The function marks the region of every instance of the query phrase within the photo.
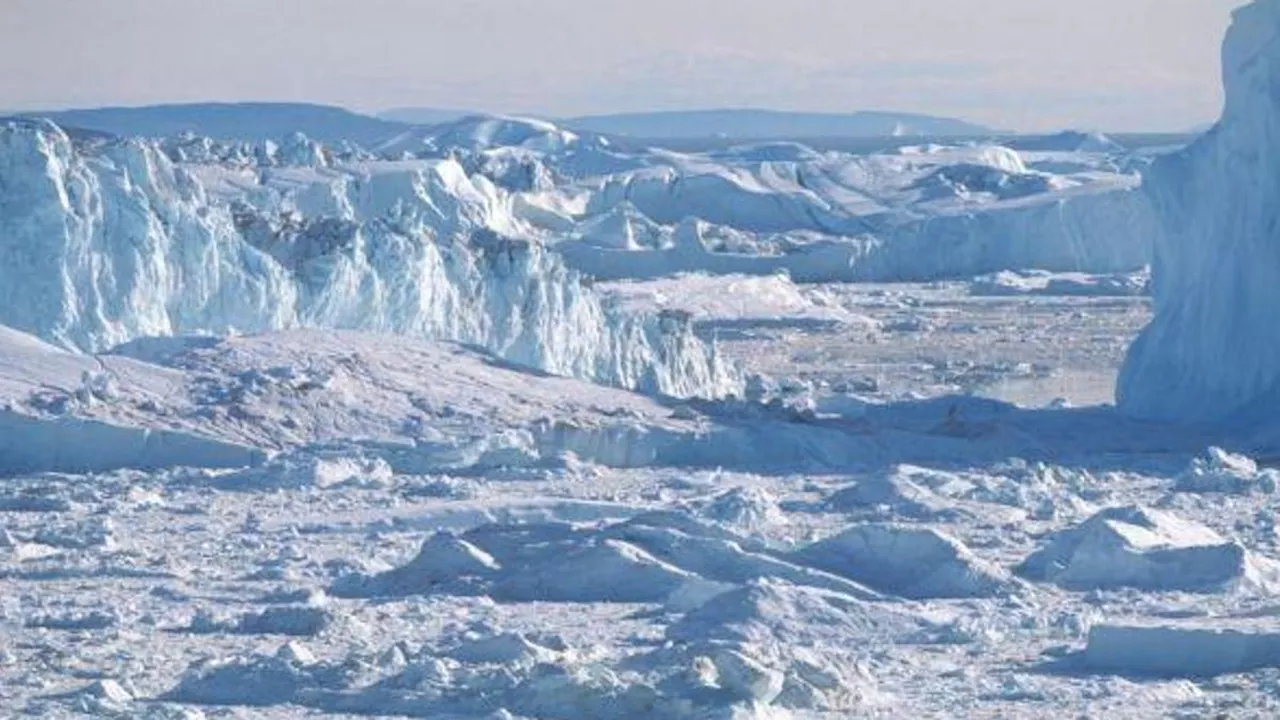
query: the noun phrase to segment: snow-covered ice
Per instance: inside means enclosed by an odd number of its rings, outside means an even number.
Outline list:
[[[1083,667],[1092,672],[1111,672],[1134,676],[1207,677],[1246,672],[1259,669],[1280,667],[1280,637],[1263,623],[1245,621],[1183,622],[1136,624],[1099,624],[1091,629],[1086,648],[1080,659]]]
[[[364,147],[287,133],[277,139],[119,138],[9,119],[0,128],[0,716],[150,718],[707,718],[1276,716],[1280,711],[1278,452],[1264,428],[1198,422],[1236,417],[1262,426],[1276,369],[1262,319],[1268,311],[1266,161],[1273,150],[1272,37],[1280,27],[1278,0],[1240,10],[1226,52],[1229,106],[1219,127],[1183,153],[1147,162],[1157,153],[1089,132],[942,144],[917,139],[863,154],[775,142],[674,151],[513,117],[477,117],[407,129]]]
[[[911,598],[978,597],[1008,594],[1011,589],[1006,570],[983,564],[959,541],[933,529],[871,524],[857,527],[799,550],[794,556],[800,561],[855,580],[889,593]]]
[[[352,165],[344,170],[327,170],[295,155],[315,156],[315,148],[296,138],[289,168],[261,173],[223,163],[189,169],[173,162],[153,143],[130,139],[92,148],[81,147],[60,129],[45,121],[10,121],[0,128],[0,179],[8,189],[0,206],[0,288],[0,322],[66,347],[97,351],[142,337],[203,332],[252,332],[303,326],[380,331],[480,345],[509,360],[554,373],[675,395],[721,395],[735,388],[734,375],[674,317],[635,317],[616,311],[587,289],[582,280],[539,244],[518,238],[522,223],[509,212],[510,199],[483,176],[469,177],[454,160]]]
[[[0,706],[53,717],[95,712],[280,717],[385,714],[430,717],[774,717],[860,716],[895,708],[921,715],[1042,714],[1046,708],[1117,712],[1134,701],[1161,712],[1200,712],[1226,701],[1267,715],[1275,702],[1247,689],[1194,691],[1203,667],[1147,668],[1099,645],[1099,628],[1134,619],[1169,626],[1268,613],[1270,576],[1280,539],[1260,518],[1273,508],[1259,460],[1191,430],[1133,422],[1105,407],[1058,409],[955,396],[960,367],[943,362],[921,376],[915,348],[950,340],[956,359],[988,345],[1006,354],[983,372],[1013,378],[1023,362],[1119,364],[1122,346],[1071,339],[1060,357],[1016,339],[1022,326],[997,320],[1015,312],[1078,323],[1123,340],[1144,318],[1142,298],[1050,297],[974,298],[964,286],[803,286],[778,278],[683,276],[621,289],[627,312],[686,305],[694,333],[723,334],[722,349],[758,377],[753,400],[685,400],[648,396],[519,367],[476,348],[411,338],[311,329],[242,336],[140,339],[108,353],[80,356],[15,331],[6,335],[5,415],[30,431],[4,449],[6,481],[0,496],[0,626],[8,639],[0,672]],[[788,370],[771,352],[785,342],[804,347],[865,347],[875,366],[799,358]],[[1234,474],[1251,489],[1213,495],[1186,490],[1183,477]],[[1090,544],[1070,540],[1126,505],[1171,506],[1114,517]],[[1193,687],[1117,684],[1115,676],[1172,675]],[[1045,575],[1013,571],[1048,548],[1063,556]],[[917,331],[890,330],[902,313],[942,312]],[[1267,673],[1264,664],[1226,667],[1225,673]],[[1107,543],[1113,525],[1131,545]],[[73,430],[75,443],[41,440]],[[728,287],[753,291],[735,303]]]
[[[1185,521],[1167,512],[1136,506],[1107,508],[1076,527],[1057,532],[1047,538],[1044,546],[1018,566],[1018,573],[1029,579],[1052,582],[1073,589],[1132,587],[1147,589],[1216,590],[1242,588],[1267,588],[1276,582],[1279,566],[1273,561],[1256,557],[1238,542],[1231,542],[1205,526]]]

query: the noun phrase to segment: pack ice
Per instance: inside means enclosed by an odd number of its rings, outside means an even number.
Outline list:
[[[1221,127],[1180,156],[1156,160],[1148,192],[1136,190],[1148,154],[1095,134],[891,146],[858,153],[780,142],[673,151],[518,118],[480,117],[406,131],[372,147],[307,139],[112,138],[22,119],[0,124],[0,621],[0,716],[157,718],[710,719],[717,718],[1278,716],[1280,541],[1273,456],[1238,434],[1186,422],[1269,401],[1264,261],[1205,249],[1212,241],[1263,244],[1270,230],[1265,187],[1240,186],[1269,162],[1271,38],[1280,28],[1280,0],[1264,0],[1240,12],[1227,47],[1230,104]],[[1129,339],[1149,319],[1146,269],[1154,242],[1157,319],[1131,353],[1117,410],[1083,393],[1111,386]],[[1245,353],[1223,345],[1243,332]]]

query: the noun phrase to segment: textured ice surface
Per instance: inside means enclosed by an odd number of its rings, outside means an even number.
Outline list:
[[[799,561],[857,581],[884,592],[912,598],[948,597],[978,597],[1005,594],[1011,591],[1006,571],[978,561],[969,549],[955,539],[935,530],[886,525],[861,525],[802,549],[793,556]]]
[[[623,465],[647,462],[664,446],[664,432],[692,432],[699,423],[672,419],[670,410],[651,398],[507,365],[475,349],[414,339],[348,332],[304,330],[231,338],[165,338],[134,341],[112,354],[90,356],[63,351],[22,333],[0,328],[0,473],[48,470],[84,472],[122,467],[166,467],[180,464],[213,468],[253,467],[205,480],[225,490],[258,491],[384,483],[389,470],[383,456],[400,470],[537,463],[570,449],[584,457]],[[372,457],[344,451],[277,457],[266,463],[264,453],[331,446],[365,446]]]
[[[1052,273],[1045,271],[1004,271],[975,278],[970,287],[970,293],[976,296],[995,297],[1025,295],[1111,297],[1129,297],[1145,295],[1148,290],[1150,272],[1145,271],[1099,275],[1080,273]]]
[[[1157,590],[1215,591],[1243,587],[1268,587],[1276,581],[1275,562],[1254,557],[1241,544],[1227,540],[1208,528],[1160,511],[1130,505],[1104,510],[1078,526],[1050,536],[1043,547],[1024,561],[1017,570],[1028,579],[1053,582],[1071,589],[1133,587]]]
[[[583,212],[590,223],[611,217],[605,225],[590,226],[581,240],[562,248],[571,264],[599,277],[645,277],[692,271],[767,273],[786,269],[796,280],[912,280],[967,276],[1006,269],[1037,268],[1056,271],[1116,272],[1137,269],[1148,262],[1155,222],[1144,196],[1135,192],[1138,177],[1100,168],[1098,156],[1078,155],[1081,167],[1063,175],[1029,170],[1017,152],[1001,146],[950,147],[927,146],[868,156],[791,154],[782,160],[745,152],[737,155],[656,155],[650,167],[614,174],[593,186]],[[666,233],[636,218],[636,214],[659,226],[678,227]]]
[[[1131,421],[1107,408],[1020,408],[972,398],[910,399],[887,389],[905,377],[920,395],[954,392],[955,359],[995,352],[981,371],[997,377],[1031,361],[1115,365],[1142,301],[1083,297],[972,298],[966,286],[801,286],[773,278],[687,276],[634,287],[628,302],[695,301],[695,325],[736,327],[733,344],[752,371],[771,374],[753,401],[672,401],[522,369],[473,348],[403,337],[312,329],[241,337],[147,338],[99,356],[71,353],[12,330],[2,344],[0,412],[27,430],[0,434],[6,474],[0,494],[0,707],[42,717],[353,716],[576,718],[856,717],[898,712],[920,717],[1203,714],[1225,707],[1274,716],[1269,668],[1165,655],[1169,667],[1155,674],[1121,645],[1094,643],[1091,628],[1138,625],[1205,627],[1265,626],[1275,612],[1258,579],[1278,549],[1272,496],[1259,492],[1208,495],[1173,491],[1187,468],[1248,475],[1249,460],[1205,451],[1205,437],[1175,427]],[[1079,593],[1060,577],[1011,579],[1008,570],[1050,544],[1070,550],[1052,558],[1087,580]],[[1120,531],[1095,528],[1098,507],[1167,506],[1181,525],[1138,511],[1107,516]],[[1085,523],[1096,530],[1091,552],[1063,541]],[[240,449],[225,456],[176,444],[177,437]],[[889,329],[911,314],[925,319],[915,331]],[[1091,582],[1136,577],[1143,583],[1118,587]],[[939,362],[921,370],[921,349]]]
[[[1175,489],[1181,492],[1243,494],[1254,492],[1275,493],[1280,475],[1275,469],[1260,469],[1255,461],[1247,456],[1239,455],[1215,447],[1208,449],[1204,455],[1193,459],[1186,470],[1176,478]]]
[[[695,152],[623,149],[540,122],[473,119],[403,137],[396,158],[294,135],[253,144],[180,137],[153,143],[64,135],[40,124],[7,127],[3,232],[0,247],[22,260],[0,272],[26,332],[0,327],[0,709],[29,717],[231,717],[626,718],[1011,717],[1277,716],[1273,595],[1280,547],[1269,457],[1219,432],[1133,418],[1098,403],[1149,303],[1139,294],[1152,217],[1129,169],[1143,163],[1101,138],[1065,135],[1024,147],[918,145],[862,157],[781,143]],[[722,387],[699,335],[751,373],[741,398],[674,400],[529,369],[681,394]],[[805,280],[956,277],[954,283],[805,284]],[[629,280],[588,289],[567,266]]]
[[[7,189],[0,203],[0,321],[67,347],[97,351],[138,337],[203,332],[252,332],[300,326],[359,329],[478,344],[509,360],[554,373],[675,395],[717,395],[734,390],[734,376],[694,337],[679,316],[633,317],[603,304],[576,275],[539,244],[504,238],[521,230],[507,208],[509,198],[482,177],[471,178],[452,160],[360,165],[329,171],[319,147],[296,135],[279,148],[291,167],[258,171],[223,165],[202,167],[209,187],[146,141],[127,140],[85,149],[49,123],[13,121],[0,128],[0,178]]]
[[[1259,0],[1237,11],[1223,48],[1223,72],[1227,101],[1220,123],[1185,150],[1156,160],[1143,184],[1161,219],[1153,264],[1152,288],[1156,311],[1154,320],[1134,344],[1118,384],[1118,403],[1131,414],[1144,417],[1193,421],[1250,421],[1276,402],[1280,386],[1280,355],[1273,330],[1280,276],[1275,260],[1280,242],[1280,209],[1275,188],[1280,154],[1280,8],[1276,0]]]

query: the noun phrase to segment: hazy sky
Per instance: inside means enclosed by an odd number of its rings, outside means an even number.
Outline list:
[[[0,110],[215,100],[283,100],[333,103],[368,111],[406,105],[562,115],[637,110],[742,106],[829,111],[885,109],[953,115],[1019,131],[1079,127],[1109,130],[1178,130],[1213,119],[1220,109],[1219,46],[1232,9],[1244,0],[0,0]]]

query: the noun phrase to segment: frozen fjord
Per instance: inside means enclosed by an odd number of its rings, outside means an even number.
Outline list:
[[[293,137],[278,145],[221,143],[191,137],[98,146],[47,126],[14,125],[18,159],[41,170],[17,177],[38,201],[0,215],[27,239],[53,237],[52,274],[28,273],[26,302],[6,306],[0,356],[6,467],[0,506],[1,705],[39,716],[202,717],[662,717],[1033,716],[1068,711],[1125,716],[1277,713],[1275,470],[1213,444],[1265,450],[1217,427],[1131,418],[1096,403],[1149,311],[1139,270],[1154,245],[1155,329],[1172,324],[1164,288],[1181,276],[1159,253],[1179,252],[1128,172],[1146,162],[1096,139],[1067,136],[1026,149],[920,147],[871,157],[834,157],[784,144],[699,154],[619,152],[606,141],[534,123],[484,120],[398,138],[394,148],[338,148]],[[382,244],[474,260],[496,244],[509,260],[478,273],[379,263]],[[1215,414],[1257,395],[1257,384],[1219,396],[1170,395],[1166,402]],[[1259,2],[1238,20],[1233,42],[1251,44],[1250,27],[1280,25],[1276,2]],[[186,210],[144,188],[169,173],[191,193]],[[614,281],[587,288],[562,262]],[[415,287],[413,303],[358,305]],[[1193,287],[1199,301],[1232,308],[1213,287]],[[509,285],[547,285],[530,307]],[[442,307],[463,311],[471,326],[441,325]],[[1180,327],[1176,349],[1213,341]],[[194,246],[218,262],[173,262]],[[265,334],[155,338],[235,329]],[[109,178],[129,202],[91,186]],[[603,316],[634,323],[623,338]]]

